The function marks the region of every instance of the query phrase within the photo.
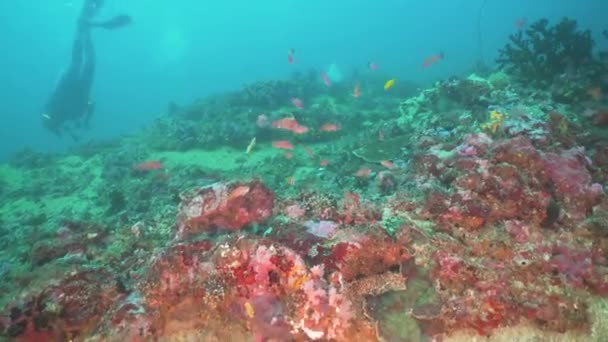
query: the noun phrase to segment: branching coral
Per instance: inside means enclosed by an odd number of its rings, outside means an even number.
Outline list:
[[[578,30],[576,21],[565,18],[554,26],[549,26],[548,19],[542,19],[532,24],[525,31],[521,30],[509,37],[510,41],[504,48],[499,51],[500,55],[496,60],[499,65],[512,75],[533,82],[549,82],[570,67],[580,67],[592,60],[592,50],[594,43],[589,30],[582,31]]]

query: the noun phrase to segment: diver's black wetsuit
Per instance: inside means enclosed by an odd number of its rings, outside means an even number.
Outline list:
[[[44,126],[53,132],[59,135],[63,129],[68,130],[65,123],[72,122],[87,126],[94,110],[94,105],[90,98],[90,94],[95,70],[95,51],[91,37],[91,27],[115,28],[123,26],[129,22],[125,21],[125,16],[120,16],[119,25],[107,26],[107,23],[115,24],[116,18],[107,22],[93,24],[92,20],[102,5],[103,0],[84,0],[84,4],[78,20],[76,32],[72,48],[71,61],[67,70],[62,76],[47,103],[42,117]]]

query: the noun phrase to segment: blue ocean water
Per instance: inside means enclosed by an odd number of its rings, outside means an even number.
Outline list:
[[[605,15],[608,11],[608,2],[601,0],[512,0],[431,0],[423,1],[389,0],[379,1],[357,0],[216,1],[180,0],[164,1],[134,0],[107,0],[101,16],[108,17],[118,13],[128,13],[134,17],[134,24],[122,30],[94,32],[98,63],[93,93],[97,106],[91,129],[84,139],[105,139],[132,131],[164,113],[168,102],[186,103],[212,93],[238,89],[244,83],[265,79],[288,78],[295,71],[305,71],[311,68],[322,69],[335,62],[345,71],[363,67],[371,60],[377,63],[381,71],[392,77],[424,84],[438,79],[469,72],[483,55],[486,63],[492,64],[498,49],[504,45],[520,17],[532,22],[540,18],[555,20],[565,16],[578,20],[580,27],[598,33],[605,28]],[[68,62],[75,23],[81,3],[76,0],[22,0],[0,2],[0,31],[3,37],[0,58],[0,160],[25,147],[46,151],[59,151],[75,143],[67,136],[59,138],[44,130],[40,123],[42,108],[62,70]],[[442,51],[447,58],[435,67],[423,70],[420,65],[424,59]],[[297,64],[291,65],[285,62],[289,48],[295,48]],[[484,42],[480,52],[479,31]],[[595,37],[598,44],[606,44],[605,40]]]

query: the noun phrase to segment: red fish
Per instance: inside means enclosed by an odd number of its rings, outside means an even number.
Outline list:
[[[295,118],[288,117],[273,122],[272,125],[273,128],[283,129],[288,130],[297,134],[302,134],[308,132],[308,128],[305,126],[299,124]]]
[[[249,186],[241,185],[232,190],[228,196],[228,198],[229,200],[244,196],[249,193],[250,189],[250,187]]]
[[[355,98],[359,98],[360,94],[360,86],[359,82],[356,82],[353,92],[353,97]]]
[[[273,122],[272,125],[273,128],[277,128],[282,129],[291,130],[299,125],[296,119],[292,117],[287,117]]]
[[[444,54],[442,53],[440,53],[429,57],[424,60],[423,64],[423,68],[427,68],[431,66],[444,58]]]
[[[292,143],[286,140],[281,140],[279,141],[274,141],[272,142],[272,146],[276,148],[283,149],[292,150],[294,146],[293,145]]]
[[[291,130],[294,133],[299,134],[303,134],[308,132],[308,128],[305,126],[299,125],[293,128],[295,129]]]
[[[158,170],[163,168],[163,166],[161,162],[156,160],[151,160],[153,161],[147,161],[133,165],[133,169],[139,171],[147,171]]]
[[[327,87],[330,87],[331,85],[331,81],[325,72],[321,72],[321,77],[324,83]]]
[[[292,48],[288,50],[288,63],[290,64],[294,63],[295,59],[294,57],[295,53],[295,50]]]
[[[303,108],[304,106],[303,101],[301,99],[297,98],[292,98],[291,101],[292,105],[298,108]]]
[[[330,132],[335,132],[339,130],[340,128],[335,124],[328,123],[321,126],[320,129],[321,131]]]

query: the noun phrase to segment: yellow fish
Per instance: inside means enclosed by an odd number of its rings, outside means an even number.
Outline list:
[[[392,80],[388,80],[384,85],[385,92],[386,91],[388,91],[395,83],[396,79],[390,79]]]
[[[250,318],[254,318],[255,314],[255,310],[250,302],[245,302],[244,305],[245,311],[248,317]]]

